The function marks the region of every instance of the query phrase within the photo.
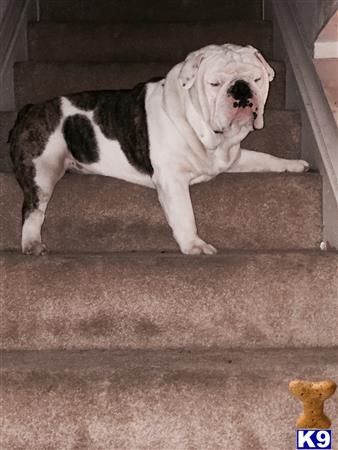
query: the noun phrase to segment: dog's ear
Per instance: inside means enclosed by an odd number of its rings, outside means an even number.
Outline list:
[[[260,52],[256,50],[255,55],[261,63],[267,72],[269,81],[271,82],[274,79],[275,73],[273,69],[267,62]]]
[[[262,65],[266,71],[268,75],[268,79],[270,83],[274,78],[275,74],[275,73],[273,69],[268,63],[263,56],[260,51],[255,48],[251,46],[246,46],[249,47],[251,49],[256,57]]]
[[[270,66],[261,53],[261,52],[254,47],[250,45],[245,46],[247,47],[243,47],[243,50],[249,50],[258,60],[267,72],[269,82],[270,82],[274,79],[275,73],[272,67]]]
[[[192,87],[195,81],[197,74],[198,70],[203,59],[205,54],[205,49],[203,48],[189,54],[183,63],[178,76],[178,80],[183,88],[188,90]]]

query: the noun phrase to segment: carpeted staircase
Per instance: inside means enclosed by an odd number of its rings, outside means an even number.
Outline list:
[[[44,235],[50,254],[39,258],[20,255],[21,192],[12,174],[6,138],[15,118],[15,112],[0,112],[1,227],[0,234],[1,322],[2,367],[0,388],[2,405],[1,450],[91,449],[221,450],[286,450],[295,448],[295,421],[302,408],[288,391],[288,382],[295,378],[337,380],[337,253],[318,250],[322,239],[321,180],[319,173],[295,174],[226,174],[191,189],[200,236],[220,249],[218,255],[191,257],[180,255],[153,190],[102,177],[68,175],[59,183],[47,213]],[[29,60],[15,65],[15,87],[17,107],[61,94],[90,89],[125,88],[145,79],[164,74],[190,51],[210,43],[230,42],[256,45],[271,62],[272,54],[272,24],[262,21],[261,0],[172,0],[167,2],[131,0],[41,0],[41,22],[29,25]],[[243,146],[287,158],[300,157],[301,123],[297,112],[284,110],[284,63],[272,60],[276,73],[269,96],[265,129],[250,134]],[[327,413],[337,425],[337,395],[326,404]]]

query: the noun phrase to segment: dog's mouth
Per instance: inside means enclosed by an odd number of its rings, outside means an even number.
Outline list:
[[[252,126],[253,124],[253,129],[256,130],[260,128],[256,126],[256,120],[258,116],[259,115],[255,112],[253,112],[253,122]]]
[[[258,113],[254,111],[250,112],[252,113],[247,115],[248,111],[245,111],[244,116],[243,114],[239,115],[243,117],[239,117],[238,114],[234,115],[231,119],[226,128],[230,128],[236,123],[240,125],[243,125],[252,126],[252,129],[257,130],[262,128],[262,125],[259,123],[257,123]],[[213,129],[214,134],[224,134],[225,130],[225,128],[220,128],[222,129]]]
[[[254,95],[250,98],[241,98],[243,99],[233,101],[231,106],[230,104],[229,125],[230,127],[235,124],[251,127],[255,130],[263,128],[263,112],[260,110],[257,97]]]

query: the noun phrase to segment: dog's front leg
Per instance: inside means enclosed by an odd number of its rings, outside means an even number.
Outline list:
[[[306,172],[310,167],[306,161],[302,160],[291,160],[280,158],[264,153],[249,150],[241,149],[240,156],[237,160],[227,171],[230,172]]]
[[[152,178],[157,189],[158,197],[168,222],[173,232],[174,237],[178,244],[182,253],[191,255],[202,254],[213,254],[218,251],[211,245],[206,243],[198,236],[189,189],[189,181],[183,178],[166,176],[164,177],[157,174]]]

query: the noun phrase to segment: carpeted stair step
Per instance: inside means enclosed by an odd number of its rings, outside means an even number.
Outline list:
[[[281,249],[318,248],[322,236],[321,213],[321,177],[317,174],[265,174],[224,174],[207,183],[196,185],[190,189],[199,232],[202,237],[220,249]],[[178,250],[158,201],[155,190],[107,177],[82,175],[70,175],[61,180],[50,203],[44,230],[45,241],[50,250],[60,252],[103,252],[133,250]],[[1,217],[0,242],[0,249],[12,249],[19,248],[21,223],[21,191],[13,175],[2,173],[0,177],[2,187],[0,204],[1,210],[7,212]]]
[[[293,111],[283,111],[270,109],[265,112],[265,126],[263,130],[258,130],[249,134],[249,135],[242,143],[242,147],[245,148],[264,152],[285,158],[296,159],[300,157],[300,117],[298,113]],[[7,172],[12,170],[12,165],[9,155],[9,147],[7,143],[8,135],[9,131],[12,127],[15,121],[16,116],[16,112],[0,113],[0,171]],[[288,139],[284,140],[286,135],[288,135]]]
[[[170,20],[175,21],[222,20],[237,19],[248,20],[258,20],[262,18],[262,4],[261,0],[229,0],[213,0],[208,2],[207,7],[204,0],[172,0],[164,2],[159,2],[156,0],[94,0],[43,0],[40,4],[41,19],[49,21],[132,21],[136,22],[145,20],[150,21],[166,21]]]
[[[142,81],[146,81],[157,76],[164,76],[174,64],[166,62],[129,63],[125,62],[115,63],[81,63],[61,62],[57,63],[47,62],[23,62],[15,64],[14,71],[16,101],[18,109],[27,103],[34,103],[48,99],[58,95],[89,90],[129,88]],[[276,77],[271,86],[268,102],[268,106],[274,109],[284,109],[284,93],[285,69],[283,63],[271,63],[276,71]]]
[[[182,350],[151,351],[93,351],[73,352],[57,351],[35,352],[5,352],[2,357],[1,382],[0,388],[3,405],[2,436],[2,450],[11,450],[16,448],[40,450],[48,448],[69,449],[174,449],[271,450],[294,449],[295,437],[295,422],[302,409],[301,405],[288,391],[288,383],[295,378],[337,380],[337,349],[261,350]],[[337,394],[326,402],[326,412],[335,425],[337,417]]]
[[[230,252],[210,257],[190,257],[176,254],[132,253],[85,255],[51,255],[43,257],[29,257],[9,252],[0,253],[0,276],[2,280],[1,339],[2,348],[31,350],[44,349],[137,348],[141,349],[219,346],[237,348],[330,347],[338,345],[337,293],[336,286],[338,253],[322,253],[318,251],[295,252]]]
[[[171,22],[159,23],[144,22],[140,23],[88,23],[84,22],[72,23],[52,23],[44,22],[32,23],[29,28],[28,42],[29,48],[29,59],[35,61],[69,61],[74,62],[81,61],[92,62],[123,61],[143,62],[148,61],[171,61],[175,63],[184,60],[188,53],[210,44],[222,44],[229,42],[244,45],[250,44],[260,50],[267,58],[272,56],[272,27],[270,22],[258,21],[235,21],[227,22],[218,21],[214,22],[183,22],[175,23]]]

